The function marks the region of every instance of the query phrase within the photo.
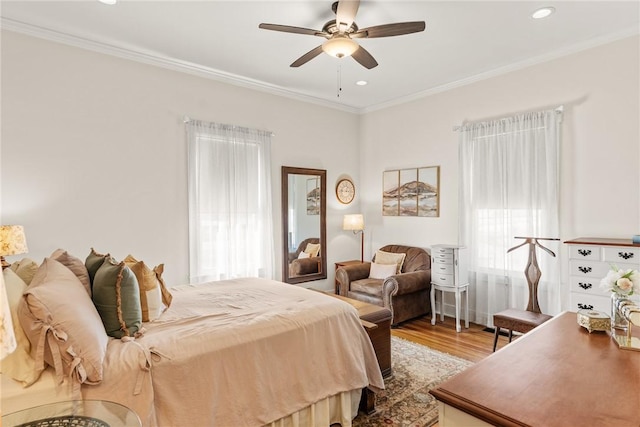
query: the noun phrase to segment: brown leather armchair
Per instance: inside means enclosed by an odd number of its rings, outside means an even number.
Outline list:
[[[336,272],[336,279],[339,283],[340,295],[387,308],[392,312],[392,325],[396,326],[403,321],[430,313],[431,263],[430,253],[422,248],[399,245],[388,245],[380,248],[381,251],[407,254],[400,273],[383,279],[377,279],[369,278],[370,263],[351,265],[339,268]]]
[[[289,265],[289,276],[292,277],[318,273],[321,268],[321,258],[320,256],[298,259],[299,254],[304,251],[308,243],[317,244],[320,242],[320,238],[307,238],[301,242],[295,252],[290,252],[288,257]]]

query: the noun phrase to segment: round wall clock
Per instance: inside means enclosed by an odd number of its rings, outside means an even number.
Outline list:
[[[338,181],[336,188],[336,194],[338,201],[344,204],[348,204],[352,202],[355,196],[355,187],[352,181],[346,178]]]

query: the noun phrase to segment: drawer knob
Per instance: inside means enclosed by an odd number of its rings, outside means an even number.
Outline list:
[[[578,253],[583,256],[587,256],[591,254],[591,250],[586,249],[580,249],[579,248]]]
[[[630,252],[618,252],[619,257],[620,257],[626,260],[630,259],[634,257],[634,254]]]
[[[593,305],[587,304],[578,303],[577,305],[579,309],[593,310],[592,309],[594,308]]]
[[[579,266],[578,269],[580,271],[585,274],[586,274],[592,271],[592,269],[591,267],[587,267]]]
[[[580,282],[578,284],[581,288],[586,290],[592,288],[592,284],[587,282],[588,283],[584,283]]]

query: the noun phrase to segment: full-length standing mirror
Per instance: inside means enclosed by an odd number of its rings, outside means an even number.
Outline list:
[[[288,283],[298,283],[327,278],[326,243],[326,170],[282,166],[282,205],[283,227],[283,280]]]

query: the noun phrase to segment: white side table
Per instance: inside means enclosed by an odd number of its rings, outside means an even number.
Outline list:
[[[436,307],[435,292],[440,290],[440,320],[444,322],[444,292],[448,292],[455,293],[455,306],[456,332],[461,332],[460,319],[461,293],[464,293],[465,299],[465,327],[469,328],[468,277],[468,273],[466,257],[467,253],[466,246],[439,244],[431,247],[431,291],[430,296],[431,302],[432,318],[431,322],[434,326],[436,322]]]

